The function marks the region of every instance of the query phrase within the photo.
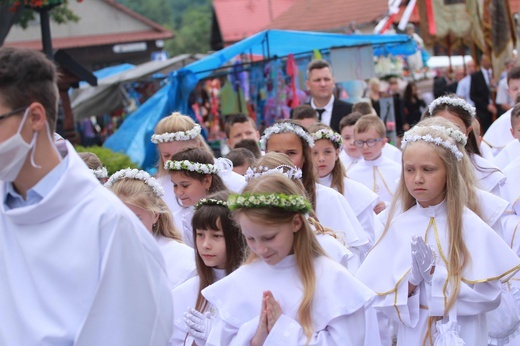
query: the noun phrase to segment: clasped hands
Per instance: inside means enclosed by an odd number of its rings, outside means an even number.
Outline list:
[[[414,286],[418,286],[423,281],[431,285],[432,278],[435,268],[435,264],[436,256],[435,252],[430,245],[425,243],[424,239],[420,236],[414,235],[411,241],[411,249],[412,265],[409,279],[409,283]]]
[[[273,294],[269,291],[264,291],[263,295],[261,311],[258,328],[251,342],[251,346],[263,345],[269,333],[272,329],[282,313],[281,307],[278,303],[274,298]]]

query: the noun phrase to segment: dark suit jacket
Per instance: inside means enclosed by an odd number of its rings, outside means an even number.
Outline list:
[[[484,76],[482,70],[479,70],[471,75],[470,94],[470,99],[474,102],[477,113],[484,131],[488,128],[492,121],[492,114],[487,109],[491,95],[491,92],[487,84]]]
[[[334,100],[331,118],[330,127],[335,131],[339,133],[340,132],[339,128],[339,124],[341,120],[343,117],[352,113],[352,109],[353,105],[350,103],[336,99]],[[291,119],[292,117],[292,109],[291,111]],[[311,104],[309,103],[305,103],[309,105]]]
[[[339,133],[340,132],[339,125],[340,122],[343,117],[348,115],[352,113],[352,109],[353,105],[350,103],[336,99],[334,100],[331,119],[330,126],[333,130]]]

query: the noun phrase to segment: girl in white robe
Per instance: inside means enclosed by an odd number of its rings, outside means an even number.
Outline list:
[[[182,284],[172,291],[174,319],[174,330],[171,342],[171,346],[186,345],[205,345],[206,339],[216,315],[216,309],[202,296],[201,291],[208,286],[216,282],[232,272],[240,266],[245,258],[247,247],[240,230],[232,218],[226,202],[229,194],[223,191],[210,195],[207,199],[203,199],[197,204],[195,213],[192,222],[196,246],[195,253],[198,275]]]
[[[320,222],[315,212],[311,210],[307,218],[315,234],[318,241],[329,257],[339,263],[353,272],[359,267],[360,260],[359,255],[349,250],[342,237],[333,230],[329,228],[324,228]],[[254,166],[249,168],[246,172],[245,176],[247,181],[258,178],[266,174],[270,174],[274,172],[278,172],[283,174],[292,179],[304,195],[306,194],[305,189],[300,180],[302,173],[300,169],[295,166],[287,155],[274,152],[270,152],[261,157]]]
[[[206,143],[201,135],[201,127],[189,117],[174,111],[171,115],[164,118],[156,125],[155,132],[151,139],[152,143],[157,144],[157,148],[159,153],[157,179],[163,187],[164,191],[163,198],[173,214],[182,208],[175,197],[171,180],[167,170],[164,169],[165,162],[171,159],[171,156],[184,149],[190,147],[201,147],[213,156],[213,152]],[[235,192],[240,192],[245,185],[245,179],[240,175],[232,171],[232,164],[221,164],[220,159],[214,159],[214,163],[220,167],[219,175],[229,190]]]
[[[139,218],[145,227],[154,237],[160,249],[166,264],[166,270],[168,278],[170,282],[170,289],[172,289],[194,276],[196,272],[193,250],[182,242],[182,238],[173,224],[171,213],[162,199],[163,190],[159,183],[146,172],[135,169],[124,169],[113,174],[105,185]]]
[[[241,228],[251,252],[247,263],[231,274],[203,290],[204,297],[218,309],[218,320],[211,330],[206,345],[378,345],[378,331],[369,329],[374,326],[374,316],[366,313],[365,307],[373,297],[373,293],[357,280],[344,268],[326,257],[304,215],[312,209],[309,201],[289,178],[279,173],[271,173],[249,181],[241,195],[231,195],[228,204]]]
[[[467,137],[465,148],[469,156],[474,168],[474,174],[476,175],[478,187],[484,190],[492,193],[506,200],[507,196],[504,185],[506,180],[505,175],[494,165],[483,157],[480,151],[479,142],[473,128],[473,124],[476,114],[475,108],[464,100],[455,96],[442,96],[433,101],[425,117],[434,117],[438,116],[450,121],[456,125]]]
[[[262,148],[266,153],[273,152],[283,153],[289,156],[294,165],[302,170],[302,181],[308,196],[321,224],[325,227],[332,229],[341,236],[349,247],[354,248],[361,253],[365,253],[370,248],[369,238],[346,199],[337,191],[317,183],[311,150],[314,145],[314,140],[307,130],[292,120],[286,120],[275,124],[265,130],[261,140]]]
[[[335,132],[329,127],[320,123],[310,125],[309,130],[312,134],[315,141],[315,145],[312,150],[314,164],[318,172],[318,182],[323,185],[334,189],[344,195],[362,226],[364,231],[369,235],[372,245],[374,241],[375,214],[373,210],[379,200],[378,195],[373,192],[362,184],[346,177],[345,169],[339,158],[339,154],[342,149],[342,138],[340,134]]]
[[[191,147],[180,151],[170,157],[172,159],[165,162],[164,169],[170,172],[170,178],[174,188],[174,192],[178,201],[182,208],[176,211],[173,215],[176,227],[181,230],[182,238],[187,245],[194,248],[194,244],[193,233],[191,223],[194,211],[193,206],[201,199],[212,193],[227,190],[222,180],[218,174],[220,170],[218,166],[214,165],[213,156],[201,148]]]
[[[383,234],[369,253],[359,269],[356,276],[378,294],[374,307],[398,322],[397,345],[431,345],[436,338],[442,338],[446,336],[442,331],[460,326],[459,337],[469,346],[487,345],[488,331],[485,313],[499,307],[501,291],[501,284],[513,276],[520,268],[520,259],[508,247],[499,236],[476,215],[466,207],[466,190],[462,160],[467,159],[453,138],[463,134],[453,129],[448,121],[439,121],[447,126],[425,126],[421,122],[403,137],[403,171],[401,181],[388,215],[388,221]],[[418,242],[426,243],[423,251],[413,250]],[[403,211],[400,215],[397,208]]]

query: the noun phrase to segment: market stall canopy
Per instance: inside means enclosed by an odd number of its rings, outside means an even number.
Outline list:
[[[149,141],[155,126],[159,120],[175,111],[192,115],[187,99],[199,80],[208,76],[216,69],[220,68],[240,54],[249,54],[262,55],[265,59],[309,52],[316,50],[324,52],[336,47],[348,47],[372,45],[375,55],[410,55],[416,52],[415,42],[407,35],[350,35],[330,33],[272,30],[266,30],[223,49],[174,72],[169,85],[165,86],[135,112],[129,116],[118,130],[103,145],[117,152],[123,152],[129,155],[132,160],[145,169],[152,169],[156,162],[156,147]]]
[[[105,70],[104,74],[109,76],[98,79],[97,86],[85,86],[73,91],[71,97],[72,101],[71,104],[76,122],[77,121],[92,115],[106,114],[123,107],[123,102],[128,98],[122,84],[149,78],[155,74],[160,73],[166,76],[172,71],[185,66],[205,56],[198,54],[183,54],[163,61],[152,61],[133,67],[126,64]],[[114,74],[113,71],[120,71]]]

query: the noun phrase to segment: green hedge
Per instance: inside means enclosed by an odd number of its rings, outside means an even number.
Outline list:
[[[76,146],[77,152],[91,152],[97,155],[103,164],[107,169],[110,175],[121,169],[130,168],[139,168],[135,163],[131,161],[130,157],[125,154],[121,153],[117,153],[107,148],[97,146],[85,147],[80,146]]]

